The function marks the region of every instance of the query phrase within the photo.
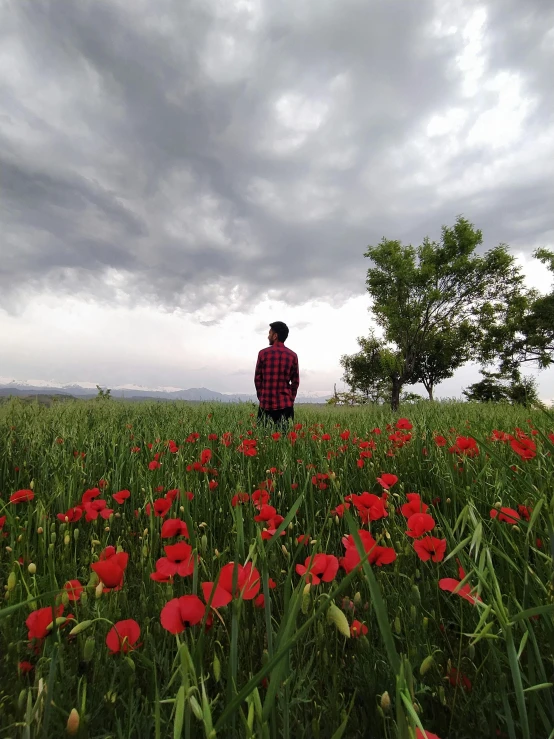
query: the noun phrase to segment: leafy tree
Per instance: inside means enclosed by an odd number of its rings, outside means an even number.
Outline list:
[[[369,338],[358,337],[357,341],[360,348],[360,352],[350,355],[345,355],[341,357],[340,363],[344,370],[343,380],[347,383],[353,392],[360,394],[366,403],[377,403],[385,401],[390,395],[392,384],[390,365],[394,363],[394,358],[381,340],[371,332]]]
[[[507,378],[499,372],[495,373],[482,370],[483,379],[477,383],[470,385],[463,393],[468,400],[479,402],[508,402],[514,405],[532,406],[540,403],[535,380],[531,377],[513,377]]]
[[[520,294],[489,316],[482,330],[480,357],[485,365],[498,361],[502,373],[512,375],[516,381],[522,364],[535,363],[541,370],[554,363],[554,286],[548,295],[541,295],[535,290],[521,291]],[[554,253],[545,249],[539,249],[533,253],[554,275]]]
[[[389,365],[391,384],[391,406],[394,411],[398,408],[402,387],[423,378],[422,367],[427,372],[426,381],[432,392],[434,384],[450,374],[465,362],[479,335],[477,328],[484,316],[494,315],[498,305],[502,306],[521,292],[522,277],[505,245],[496,246],[481,256],[475,253],[482,240],[482,233],[462,217],[458,217],[453,227],[443,227],[439,244],[426,239],[417,248],[384,238],[377,246],[370,246],[365,254],[374,263],[367,273],[367,289],[373,301],[372,312],[379,326],[384,329],[385,341],[394,345],[383,365]],[[443,357],[436,356],[441,339],[445,350]]]

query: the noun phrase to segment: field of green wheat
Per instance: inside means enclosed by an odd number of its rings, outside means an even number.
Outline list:
[[[537,739],[554,737],[554,595],[553,591],[554,505],[554,417],[544,412],[492,405],[446,403],[407,405],[395,416],[386,408],[299,408],[289,428],[257,427],[253,405],[131,404],[117,401],[54,403],[48,407],[11,400],[0,407],[0,737],[164,738],[169,737],[352,738]]]

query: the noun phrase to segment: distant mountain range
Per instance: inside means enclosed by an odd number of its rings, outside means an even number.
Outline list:
[[[236,402],[257,402],[256,396],[252,394],[226,394],[205,388],[195,388],[183,389],[172,387],[162,387],[150,388],[131,384],[127,386],[119,386],[111,388],[111,396],[115,398],[134,400],[143,400],[152,399],[170,401],[175,400],[219,402],[229,403]],[[96,385],[90,382],[63,384],[52,381],[18,381],[13,379],[0,377],[0,396],[57,395],[85,399],[97,396]],[[297,397],[297,403],[325,403],[328,396],[305,395]]]

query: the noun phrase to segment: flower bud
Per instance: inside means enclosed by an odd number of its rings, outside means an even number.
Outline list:
[[[42,534],[44,530],[43,527],[38,527],[37,529],[37,533],[40,534]]]
[[[419,671],[421,676],[423,676],[433,667],[435,663],[433,655],[428,655],[423,661],[420,666],[420,670]]]
[[[77,542],[79,538],[80,532],[78,528],[75,528],[73,532],[73,537],[75,542]]]
[[[17,576],[14,570],[8,575],[7,588],[8,592],[12,592],[15,588],[17,583]]]
[[[68,718],[66,729],[67,733],[71,736],[77,735],[79,728],[80,718],[77,709],[73,708]]]
[[[391,702],[390,697],[388,691],[386,691],[381,695],[380,705],[382,709],[385,713],[389,711],[390,710]]]
[[[67,591],[65,590],[64,590],[61,595],[61,601],[62,603],[66,608],[69,604],[69,596]]]
[[[218,655],[214,655],[213,666],[213,670],[214,676],[216,681],[219,682],[221,674],[221,665],[220,661],[217,656]]]
[[[31,480],[30,484],[29,486],[31,490],[34,490],[35,484],[34,480]]]
[[[67,546],[70,544],[70,537],[68,533],[66,533],[64,537],[64,545]]]
[[[31,563],[30,563],[27,568],[30,575],[35,575],[37,570],[36,565],[37,564]]]
[[[97,585],[95,589],[95,595],[96,599],[99,599],[101,597],[103,589],[103,584],[101,580]]]
[[[57,535],[55,531],[51,533],[50,540],[52,544],[54,544],[56,543]]]

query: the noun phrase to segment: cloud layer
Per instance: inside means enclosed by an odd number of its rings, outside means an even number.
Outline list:
[[[417,242],[463,213],[484,231],[487,247],[503,240],[528,255],[536,246],[554,244],[554,177],[554,92],[549,78],[554,65],[554,6],[546,0],[490,2],[323,0],[316,2],[253,0],[167,0],[163,4],[140,0],[39,0],[0,3],[0,222],[1,229],[0,306],[13,313],[23,310],[30,293],[44,292],[127,306],[145,303],[168,310],[196,311],[207,325],[233,310],[245,311],[264,298],[278,299],[292,306],[317,298],[336,304],[364,291],[364,250],[383,236]]]

